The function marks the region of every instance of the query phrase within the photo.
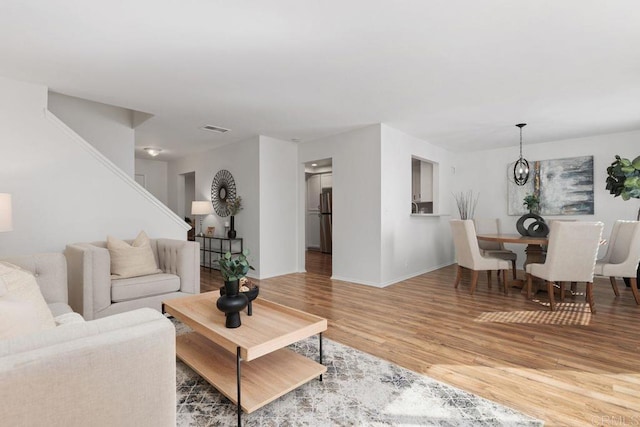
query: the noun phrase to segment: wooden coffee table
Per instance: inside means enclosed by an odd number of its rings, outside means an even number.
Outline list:
[[[225,315],[216,308],[219,291],[163,301],[163,311],[175,317],[195,331],[176,338],[176,352],[178,357],[229,399],[238,406],[238,425],[241,425],[241,410],[250,413],[316,377],[321,380],[326,367],[322,365],[322,332],[328,328],[326,319],[259,298],[253,301],[253,315],[241,314],[242,325],[238,328],[230,329],[225,327]],[[284,347],[315,334],[319,334],[319,363]]]

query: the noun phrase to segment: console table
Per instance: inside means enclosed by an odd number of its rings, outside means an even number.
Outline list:
[[[234,254],[241,254],[243,250],[243,238],[231,238],[207,236],[196,236],[196,241],[201,241],[200,252],[201,250],[201,266],[207,268],[212,269],[214,263],[219,257],[227,252]]]

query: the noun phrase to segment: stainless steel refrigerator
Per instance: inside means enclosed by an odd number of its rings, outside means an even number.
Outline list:
[[[320,197],[320,236],[321,252],[326,253],[332,253],[332,188],[323,188]]]

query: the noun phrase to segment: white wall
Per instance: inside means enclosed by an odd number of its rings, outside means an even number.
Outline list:
[[[381,125],[382,145],[381,167],[382,175],[381,254],[380,263],[382,267],[381,284],[388,285],[453,263],[454,252],[449,227],[450,211],[447,203],[443,203],[443,199],[450,197],[451,191],[450,187],[451,173],[450,152],[385,125]],[[412,155],[439,163],[438,169],[440,174],[438,195],[443,216],[421,216],[411,215],[412,170],[411,165]]]
[[[135,175],[143,175],[145,178],[145,188],[159,200],[164,204],[168,204],[167,186],[168,166],[167,162],[163,161],[144,159],[135,158]]]
[[[133,118],[133,112],[127,109],[90,101],[49,91],[48,109],[78,134],[97,149],[132,178],[134,174],[134,163],[135,135],[132,122]]]
[[[551,216],[544,219],[574,219],[588,221],[594,220],[603,221],[605,225],[604,235],[608,237],[614,222],[619,219],[635,220],[640,204],[640,200],[634,199],[625,202],[619,197],[615,198],[605,189],[606,169],[614,160],[616,153],[624,157],[633,158],[640,154],[640,131],[629,132],[527,145],[523,147],[524,157],[529,161],[553,159],[590,155],[594,155],[594,215],[568,216]],[[515,226],[518,216],[508,216],[507,211],[507,180],[510,176],[507,170],[509,164],[515,161],[519,155],[518,146],[510,148],[455,154],[456,174],[454,178],[455,191],[465,191],[470,189],[480,194],[475,217],[496,217],[502,219],[503,231],[517,233]],[[525,258],[523,245],[508,245],[510,249],[519,252],[518,264],[520,268]],[[452,197],[450,203],[454,218],[459,217]]]
[[[381,138],[380,125],[377,124],[353,131],[305,143],[299,145],[298,170],[298,226],[299,234],[298,241],[299,271],[304,271],[305,247],[304,229],[305,201],[305,178],[304,163],[312,160],[332,158],[333,200],[333,258],[333,279],[379,286],[381,282],[380,252],[381,212],[380,142]]]
[[[121,238],[131,238],[144,229],[151,237],[186,238],[186,223],[167,209],[142,189],[128,176],[46,110],[47,102],[47,87],[0,78],[0,192],[12,193],[14,231],[0,234],[0,256],[7,256],[49,251],[62,251],[67,243],[82,241],[104,240],[108,234]]]
[[[297,172],[298,150],[296,143],[260,136],[260,152],[259,156],[260,170],[259,182],[260,188],[260,236],[259,240],[260,250],[260,277],[263,278],[296,272],[298,263],[297,243],[298,217],[296,210],[298,203],[298,189]]]
[[[299,150],[299,184],[304,185],[304,163],[316,159],[333,158],[333,278],[375,286],[385,286],[453,263],[453,249],[448,225],[449,216],[411,216],[411,155],[439,162],[441,174],[439,197],[440,206],[450,189],[451,154],[445,150],[382,124],[377,124],[357,130],[302,144]],[[304,254],[304,236],[297,242],[301,259]],[[301,197],[299,212],[304,213],[304,189],[300,191]],[[446,214],[451,213],[446,205],[440,212]],[[304,265],[301,261],[299,268],[303,271]]]
[[[260,261],[260,206],[259,147],[260,141],[257,137],[247,140],[230,144],[211,150],[168,162],[168,181],[169,207],[175,212],[179,212],[184,202],[184,185],[185,180],[183,174],[195,171],[195,200],[211,200],[211,186],[214,176],[219,170],[226,169],[231,173],[236,184],[237,194],[243,198],[243,210],[235,216],[235,227],[237,231],[237,237],[243,237],[244,247],[250,251],[250,263],[257,269],[249,274],[255,277],[261,278]],[[214,226],[216,236],[224,236],[224,222],[228,221],[228,217],[223,218],[214,213],[205,217],[203,221],[203,228]],[[199,228],[199,218],[194,218],[195,224]],[[189,211],[186,216],[192,216]]]

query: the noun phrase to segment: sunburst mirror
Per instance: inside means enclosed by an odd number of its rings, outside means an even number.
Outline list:
[[[226,170],[220,170],[215,176],[212,182],[211,189],[211,196],[212,204],[217,215],[224,217],[229,216],[230,214],[227,203],[235,199],[236,195],[236,185],[232,174]]]

